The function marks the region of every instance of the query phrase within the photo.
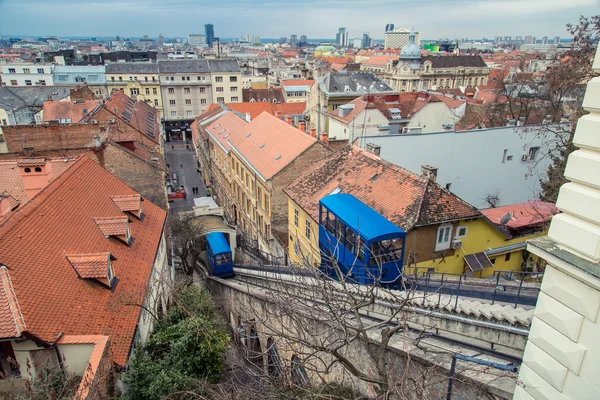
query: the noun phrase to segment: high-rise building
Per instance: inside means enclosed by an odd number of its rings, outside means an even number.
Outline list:
[[[344,27],[340,27],[337,34],[336,35],[336,40],[337,44],[341,47],[347,47],[349,43],[348,30]]]
[[[191,48],[199,48],[205,46],[206,46],[207,42],[206,39],[206,35],[202,34],[190,34],[192,33],[188,34],[188,43]]]
[[[205,30],[206,42],[209,47],[212,47],[213,42],[215,38],[214,33],[214,28],[213,24],[205,24]]]
[[[390,24],[386,24],[385,32],[389,32],[394,31],[394,24],[388,23]]]
[[[306,45],[307,41],[307,37],[306,35],[302,35],[300,38],[300,44],[303,45],[301,46]]]
[[[533,36],[529,35],[527,35],[524,40],[524,44],[533,44]]]
[[[290,47],[297,47],[298,44],[297,39],[297,35],[293,34],[290,38]]]
[[[161,34],[159,34],[157,42],[157,44],[160,48],[164,43],[164,37],[161,32]]]
[[[371,47],[371,39],[368,32],[367,32],[363,34],[361,46],[363,48],[367,48]]]
[[[559,44],[560,42],[560,37],[556,36],[558,37],[554,37],[553,44]]]
[[[288,41],[287,37],[281,37],[280,42],[280,44],[286,44]]]
[[[548,37],[546,36],[545,35],[542,39],[541,44],[548,44]]]
[[[409,43],[410,30],[406,28],[397,28],[392,31],[385,32],[385,36],[384,47],[386,49],[401,49]],[[415,32],[416,40],[415,39],[416,44],[420,46],[420,32]]]

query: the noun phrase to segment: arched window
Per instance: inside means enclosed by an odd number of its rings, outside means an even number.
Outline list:
[[[301,359],[295,355],[291,359],[291,374],[292,382],[296,385],[300,386],[304,386],[309,384],[309,380],[308,376]]]
[[[25,173],[30,173],[31,171],[32,170],[28,167],[24,168],[24,170]]]
[[[36,172],[42,172],[42,171],[41,167],[35,167],[34,170]]]
[[[267,350],[268,372],[269,376],[276,377],[280,377],[283,372],[283,367],[281,359],[279,356],[275,343],[272,338],[269,338],[267,342]]]
[[[237,333],[238,339],[240,344],[245,348],[247,344],[247,335],[246,331],[241,322],[241,318],[239,317],[238,316]]]

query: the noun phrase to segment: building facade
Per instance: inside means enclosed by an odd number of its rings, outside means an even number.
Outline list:
[[[54,85],[53,72],[54,68],[54,64],[13,63],[15,64],[0,64],[0,79],[2,85],[11,86],[50,86]]]
[[[288,103],[293,103],[306,102],[310,93],[312,85],[314,84],[314,80],[285,80],[280,82],[283,89],[285,100]]]
[[[405,46],[409,44],[410,40],[409,37],[412,31],[406,28],[399,28],[393,29],[393,24],[391,30],[386,30],[384,38],[384,49],[401,49]],[[420,32],[414,32],[415,36],[415,41],[418,46],[420,46]]]
[[[97,98],[103,98],[107,96],[109,92],[106,86],[105,67],[102,65],[94,66],[90,65],[86,66],[66,66],[58,65],[54,67],[53,74],[55,85],[78,85],[87,84],[94,93]]]
[[[135,100],[143,101],[160,111],[160,118],[164,118],[162,95],[159,74],[158,65],[154,63],[110,63],[105,65],[106,73],[106,83],[109,93],[115,90],[119,90]]]

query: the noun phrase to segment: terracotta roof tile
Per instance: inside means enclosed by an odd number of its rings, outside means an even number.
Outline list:
[[[46,162],[46,158],[19,158],[17,161],[17,166],[20,167],[27,167],[44,166]]]
[[[315,165],[289,185],[284,191],[316,221],[318,217],[318,205],[320,199],[338,189],[343,193],[351,194],[377,211],[393,223],[407,232],[417,226],[433,224],[464,218],[476,218],[481,216],[478,210],[443,188],[438,183],[430,181],[425,177],[411,172],[403,168],[385,161],[366,151],[353,146],[341,150]]]
[[[313,80],[308,79],[304,80],[285,80],[281,81],[281,86],[311,86],[313,85],[315,81]]]
[[[127,196],[111,196],[111,198],[115,203],[120,210],[124,212],[139,212],[141,209],[141,203],[142,199],[140,195],[129,195]]]
[[[144,201],[144,216],[142,220],[132,219],[129,223],[131,234],[135,239],[130,246],[102,237],[93,218],[98,216],[122,218],[122,213],[111,197],[136,195],[135,191],[88,157],[81,157],[27,203],[15,211],[10,219],[0,223],[0,254],[2,263],[9,268],[13,286],[28,331],[48,343],[53,342],[61,332],[65,335],[105,335],[110,337],[115,363],[125,365],[130,352],[140,314],[140,308],[127,304],[138,304],[145,295],[162,234],[167,213],[149,201]],[[118,282],[112,291],[94,280],[80,279],[64,254],[84,254],[109,252],[115,259],[110,263],[115,269]],[[0,312],[0,327],[4,326],[5,319]]]
[[[54,121],[68,118],[69,122],[76,123],[80,121],[88,114],[94,110],[99,103],[97,100],[90,100],[74,102],[70,101],[52,101],[48,100],[44,102],[43,109],[43,121]]]
[[[279,111],[283,116],[298,115],[303,114],[306,109],[306,102],[288,103],[256,102],[241,102],[239,103],[226,103],[223,108],[216,104],[211,105],[207,111],[197,119],[204,119],[210,115],[209,113],[216,109],[220,110],[227,109],[239,113],[241,117],[245,117],[245,113],[250,113],[251,119],[255,118],[259,115],[264,112],[274,115]]]
[[[106,252],[102,253],[78,254],[67,254],[66,256],[70,263],[81,278],[106,278],[110,259],[110,254]]]
[[[143,101],[136,101],[119,90],[114,90],[106,101],[104,107],[111,112],[141,133],[155,142],[159,143],[159,137],[161,130],[159,120],[159,111]]]
[[[105,236],[112,236],[127,235],[128,217],[124,216],[116,216],[114,217],[98,217],[92,218],[98,227]]]
[[[504,215],[510,214],[512,218],[505,224],[510,228],[516,229],[551,221],[552,216],[559,212],[554,203],[533,200],[531,201],[482,210],[480,211],[492,222],[497,225],[501,225],[500,221]]]
[[[6,266],[0,266],[0,338],[10,338],[19,337],[26,328],[25,322],[15,295],[8,269]]]

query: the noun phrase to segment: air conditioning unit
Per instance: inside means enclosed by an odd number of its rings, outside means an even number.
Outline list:
[[[456,240],[452,240],[451,244],[451,248],[454,249],[458,249],[462,247],[462,240],[460,240],[454,239]]]
[[[93,125],[99,124],[98,123],[98,121],[94,119],[93,119],[89,122]]]
[[[527,161],[529,159],[529,155],[527,154],[523,154],[522,157],[522,161]]]

